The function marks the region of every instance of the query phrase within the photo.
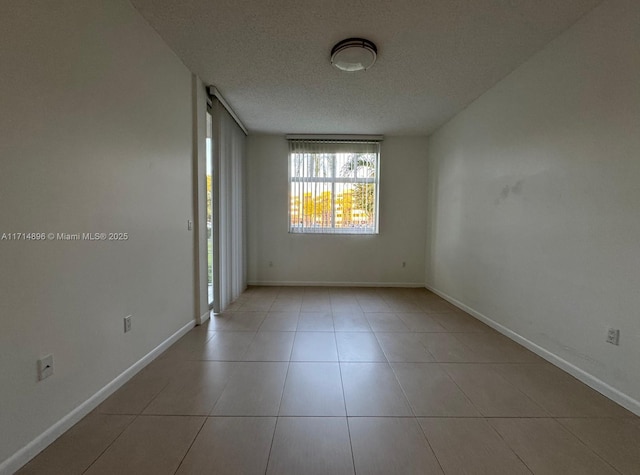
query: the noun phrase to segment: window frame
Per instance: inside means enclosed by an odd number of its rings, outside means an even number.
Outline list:
[[[366,176],[358,177],[357,172],[354,177],[338,176],[338,154],[354,154],[348,150],[342,151],[294,151],[290,145],[288,156],[288,233],[293,234],[354,235],[366,236],[379,234],[379,214],[380,176],[381,151],[380,140],[357,140],[329,139],[309,140],[289,139],[289,142],[322,143],[329,143],[333,146],[345,144],[345,149],[354,144],[364,144],[373,146],[375,151],[363,153],[375,154],[375,161],[374,176]],[[374,184],[373,225],[364,227],[355,226],[351,227],[336,227],[338,209],[336,205],[336,184]],[[308,184],[329,183],[331,196],[331,226],[313,226],[295,225],[293,221],[293,198],[304,196],[293,192],[293,183]],[[326,155],[331,156],[331,173],[327,176],[302,176],[298,177],[293,176],[294,156],[296,154]]]

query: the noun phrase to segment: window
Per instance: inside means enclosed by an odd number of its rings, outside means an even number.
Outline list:
[[[300,140],[289,140],[289,230],[293,233],[366,234],[378,234],[378,227],[379,155],[380,144],[376,141]]]

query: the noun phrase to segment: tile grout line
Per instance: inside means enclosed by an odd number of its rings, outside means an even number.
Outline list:
[[[340,361],[337,362],[339,368],[341,385],[343,398],[343,402],[345,409],[345,418],[347,426],[350,448],[352,464],[354,474],[357,474],[357,470],[355,462],[355,455],[353,449],[353,444],[350,429],[349,415],[347,407],[342,370],[342,365]],[[336,343],[336,352],[337,350],[337,341]]]
[[[354,474],[357,474],[357,468],[355,462],[355,455],[353,449],[353,445],[350,428],[350,423],[349,416],[347,408],[346,400],[346,396],[344,388],[344,384],[342,370],[342,362],[340,357],[339,350],[337,344],[337,338],[335,328],[335,321],[333,303],[331,301],[332,319],[334,327],[334,341],[336,345],[337,363],[340,374],[341,387],[342,391],[344,408],[345,408],[345,416],[347,427],[350,446],[351,455],[352,463]],[[362,313],[364,316],[364,312],[359,304],[356,297],[356,302]]]
[[[457,387],[460,392],[477,412],[482,418],[486,418],[482,411],[476,405],[471,398],[443,366],[445,364],[452,364],[450,363],[435,363],[438,365],[438,369],[440,369],[453,384]],[[448,416],[451,417],[453,416]]]
[[[488,418],[484,417],[483,418],[484,421],[503,442],[505,446],[509,449],[532,475],[536,474],[529,466],[511,446],[504,438],[494,426],[489,422]]]
[[[446,473],[437,455],[421,425],[418,420],[418,416],[416,414],[412,404],[406,394],[405,390],[400,382],[398,377],[393,367],[389,361],[388,364],[397,383],[401,390],[403,395],[405,398],[413,416],[412,418],[418,426],[427,444],[438,464],[443,474]]]
[[[189,446],[185,452],[178,465],[178,466],[174,472],[174,475],[178,472],[183,463],[198,437],[202,431],[209,417],[205,416],[204,415],[204,419],[200,427],[195,436],[189,445]]]
[[[581,444],[589,450],[596,456],[618,473],[623,474],[604,457],[600,455],[597,451],[590,446],[584,441],[582,439],[578,434],[574,433],[571,429],[560,422],[557,417],[552,417],[553,420],[566,432],[574,437]]]
[[[517,392],[522,395],[542,411],[547,416],[539,416],[536,418],[551,418],[552,416],[549,411],[530,396],[511,382],[505,378],[499,373],[493,370],[489,365],[494,365],[498,363],[481,363],[483,362],[474,364],[486,365],[489,366],[489,370],[495,374]],[[476,407],[471,398],[458,384],[446,368],[443,368],[448,377],[456,384],[462,392],[472,403]],[[476,408],[483,418],[498,418],[504,416],[486,416],[483,412]],[[446,363],[449,364],[468,364],[466,363]],[[519,416],[511,416],[516,418]]]
[[[87,473],[91,468],[107,451],[122,435],[138,418],[141,414],[136,414],[132,419],[124,428],[104,449],[87,467],[87,468],[83,470],[83,474]]]
[[[266,474],[270,463],[273,446],[275,440],[275,436],[280,418],[280,414],[285,390],[289,374],[291,363],[291,356],[293,351],[293,347],[295,343],[295,336],[294,338],[294,342],[292,345],[291,351],[287,365],[287,369],[284,380],[277,411],[275,416],[276,418],[276,423],[275,423],[268,455],[264,473]]]

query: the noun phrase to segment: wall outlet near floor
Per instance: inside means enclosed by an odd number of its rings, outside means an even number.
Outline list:
[[[187,223],[187,227],[190,232],[193,228],[193,222],[192,220],[188,220]]]
[[[40,381],[47,378],[53,374],[54,370],[54,365],[53,356],[54,355],[50,354],[38,360],[37,364],[38,366],[38,380]]]
[[[132,322],[131,321],[132,317],[133,316],[129,315],[125,317],[124,318],[124,332],[126,333],[130,331]]]
[[[619,329],[609,328],[607,331],[607,335],[606,339],[607,343],[609,343],[617,346],[619,345],[620,331]]]

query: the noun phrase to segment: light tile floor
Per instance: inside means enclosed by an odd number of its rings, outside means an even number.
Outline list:
[[[293,474],[507,474],[640,474],[640,419],[582,383],[424,289],[254,287],[247,290],[224,314],[213,318],[205,325],[195,328],[22,469],[19,474]]]

